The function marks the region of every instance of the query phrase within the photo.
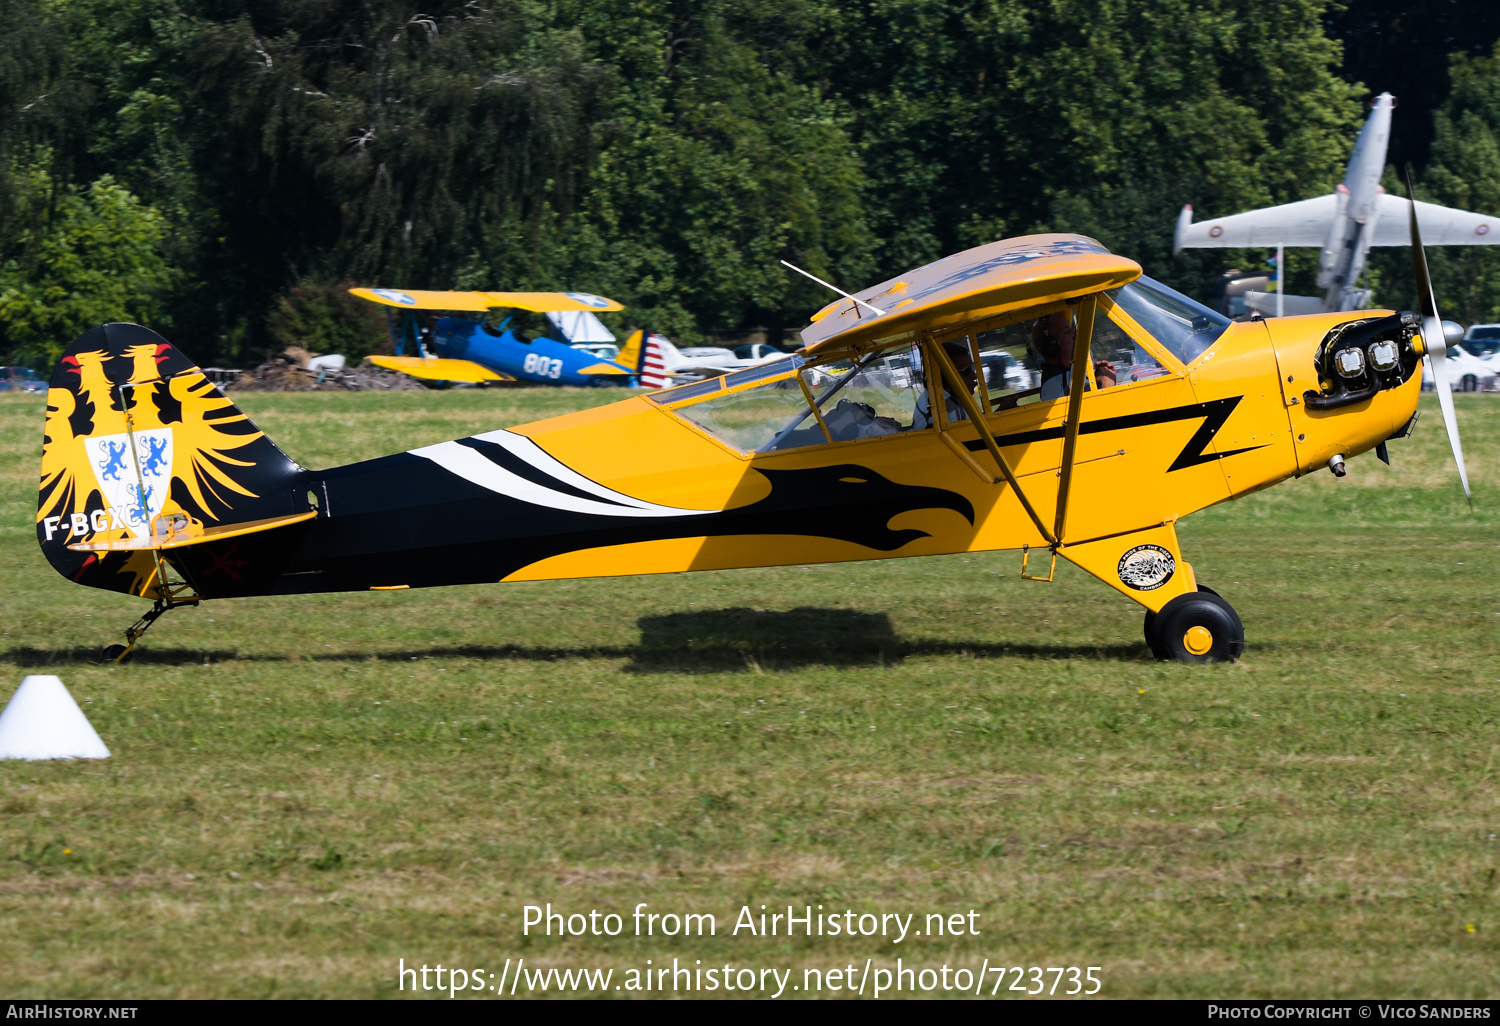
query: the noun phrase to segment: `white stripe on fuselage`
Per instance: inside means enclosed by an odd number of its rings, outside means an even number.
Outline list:
[[[473,436],[477,440],[498,444],[543,473],[573,487],[609,501],[597,501],[555,490],[529,480],[502,468],[471,447],[451,441],[408,451],[413,455],[430,460],[463,479],[493,492],[535,505],[566,511],[594,515],[626,518],[696,516],[720,511],[685,509],[658,505],[616,492],[586,478],[554,459],[528,438],[504,430]]]

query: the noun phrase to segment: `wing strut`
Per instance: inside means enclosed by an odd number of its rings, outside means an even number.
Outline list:
[[[955,398],[978,430],[979,436],[995,460],[1005,480],[1014,491],[1019,502],[1038,530],[1049,545],[1056,545],[1056,539],[1043,523],[1030,503],[1010,467],[1004,458],[977,405],[963,383],[951,360],[941,346],[929,338],[927,349],[932,355],[939,368],[949,394]]]
[[[1076,447],[1085,388],[1092,377],[1091,342],[1097,303],[1097,296],[1089,296],[1079,303],[1078,321],[1076,330],[1068,407],[1064,431],[1064,438],[1054,533],[1060,546],[1065,533],[1065,525],[1072,475],[1075,465]]]

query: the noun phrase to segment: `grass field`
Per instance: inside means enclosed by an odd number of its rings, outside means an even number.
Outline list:
[[[1342,482],[1322,473],[1192,517],[1181,526],[1188,559],[1242,613],[1249,644],[1238,665],[1194,668],[1151,661],[1137,607],[1067,566],[1052,586],[1019,582],[1018,554],[221,603],[169,614],[126,667],[93,665],[142,604],[67,584],[44,564],[33,530],[42,405],[31,397],[0,396],[0,651],[6,695],[26,672],[59,673],[115,755],[97,763],[0,764],[0,993],[9,997],[396,996],[397,961],[500,971],[507,958],[567,968],[643,968],[646,960],[802,970],[851,964],[1102,966],[1103,996],[1486,996],[1500,994],[1500,473],[1500,401],[1458,396],[1477,502],[1467,512],[1430,402],[1415,438],[1392,444],[1394,469],[1362,456]],[[242,395],[241,404],[294,458],[320,468],[596,403],[598,391]],[[828,938],[729,936],[741,905],[924,916],[977,910],[978,937]],[[619,938],[521,936],[521,907],[531,902],[627,915]],[[717,937],[632,937],[628,913],[641,901],[657,913],[714,912]]]

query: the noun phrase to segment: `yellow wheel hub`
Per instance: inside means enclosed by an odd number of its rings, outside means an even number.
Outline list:
[[[1183,636],[1183,646],[1189,653],[1199,656],[1207,654],[1212,648],[1214,640],[1212,633],[1206,628],[1202,626],[1193,626],[1187,630]]]

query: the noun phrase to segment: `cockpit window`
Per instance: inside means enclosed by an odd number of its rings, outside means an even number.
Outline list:
[[[777,379],[737,391],[726,392],[684,407],[674,407],[674,412],[745,453],[761,451],[791,422],[801,420],[808,412],[807,401],[795,375],[788,374]],[[818,431],[815,442],[825,440]]]
[[[844,441],[895,434],[912,430],[925,392],[920,347],[913,345],[881,351],[866,357],[856,366],[846,361],[809,368],[804,374],[833,441]],[[926,413],[918,429],[930,427],[931,414]]]
[[[857,364],[842,359],[807,366],[799,355],[740,371],[700,386],[688,386],[654,394],[650,399],[671,407],[674,413],[744,452],[761,453],[910,432],[924,391],[919,347],[913,346],[869,355]]]
[[[1193,362],[1214,343],[1232,322],[1225,316],[1145,276],[1108,294],[1120,307],[1185,365]]]

